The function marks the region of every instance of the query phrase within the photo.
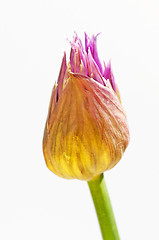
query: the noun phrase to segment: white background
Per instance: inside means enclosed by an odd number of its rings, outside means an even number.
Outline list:
[[[159,143],[158,139],[159,133],[159,117],[158,113],[159,105],[159,17],[158,13],[159,2],[154,0],[131,0],[87,1],[37,0],[17,1],[1,0],[0,5],[0,240],[33,240],[37,239],[56,240],[99,240],[101,237],[94,208],[86,182],[82,181],[61,179],[48,170],[45,164],[42,151],[42,137],[52,88],[56,79],[57,79],[64,50],[69,48],[68,37],[71,41],[74,29],[83,40],[85,31],[90,35],[102,32],[98,39],[98,48],[100,57],[107,62],[111,58],[113,71],[120,90],[123,104],[127,113],[131,135],[131,142],[121,161],[111,170],[105,173],[105,177],[110,195],[120,235],[122,240],[140,240],[159,239],[158,223],[159,209]]]

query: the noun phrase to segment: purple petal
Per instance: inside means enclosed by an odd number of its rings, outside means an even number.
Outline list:
[[[88,59],[87,57],[88,63],[88,73],[89,77],[91,77],[95,80],[103,85],[105,85],[104,80],[103,82],[103,78],[100,71],[98,66],[95,61],[92,55],[90,49],[88,52]]]
[[[58,101],[60,94],[63,83],[64,78],[66,71],[67,67],[66,58],[66,54],[64,51],[64,57],[63,57],[61,66],[59,76],[57,82],[58,85],[56,91],[56,101]]]
[[[88,73],[86,61],[86,55],[83,48],[81,40],[79,39],[76,33],[75,34],[73,40],[73,42],[71,42],[71,46],[72,46],[70,55],[70,59],[71,71],[75,73],[80,73],[81,71],[81,67],[82,69],[82,73],[86,74],[87,75]]]
[[[107,67],[104,61],[104,71],[103,76],[105,79],[109,79],[110,82],[114,91],[116,92],[116,86],[114,76],[111,69],[111,62],[108,63],[108,65]]]
[[[71,48],[70,55],[70,63],[72,72],[74,72],[74,56],[75,52],[73,48]]]
[[[96,40],[97,42],[97,36],[99,35],[98,33],[95,37],[93,34],[92,39],[89,38],[85,32],[85,49],[88,55],[88,50],[90,49],[92,55],[95,61],[98,66],[101,73],[102,74],[103,74],[103,70],[102,65],[99,59],[98,54]]]

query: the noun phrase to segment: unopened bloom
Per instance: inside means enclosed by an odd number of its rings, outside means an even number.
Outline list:
[[[96,43],[96,37],[94,36],[90,39],[85,33],[85,49],[82,45],[81,41],[75,33],[71,46],[70,58],[68,64],[66,61],[66,54],[64,54],[58,80],[53,89],[49,109],[43,140],[43,150],[46,163],[49,169],[57,175],[64,178],[73,179],[89,180],[116,165],[121,158],[129,142],[129,133],[126,116],[120,101],[119,92],[115,82],[110,63],[106,66],[105,62],[103,67],[98,57]]]

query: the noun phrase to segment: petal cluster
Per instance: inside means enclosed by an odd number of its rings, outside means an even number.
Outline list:
[[[85,47],[84,49],[81,41],[75,33],[71,46],[70,58],[68,64],[66,61],[66,54],[64,54],[58,80],[53,89],[49,109],[43,140],[43,150],[46,163],[49,169],[57,175],[64,178],[72,179],[89,180],[96,176],[113,167],[121,158],[129,142],[129,133],[126,116],[120,101],[117,89],[111,69],[110,62],[107,67],[105,63],[103,68],[98,56],[95,36],[90,39],[85,33]]]

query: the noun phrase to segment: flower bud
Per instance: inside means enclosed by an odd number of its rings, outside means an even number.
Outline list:
[[[57,175],[64,178],[71,179],[89,180],[116,165],[121,158],[129,142],[129,133],[126,116],[120,101],[118,88],[115,83],[114,77],[111,70],[111,65],[104,64],[104,70],[98,57],[96,43],[96,38],[94,35],[91,40],[85,34],[85,50],[83,47],[81,41],[75,33],[71,47],[70,60],[67,65],[65,53],[64,55],[58,80],[53,89],[49,109],[43,140],[43,150],[46,163],[49,169]]]

